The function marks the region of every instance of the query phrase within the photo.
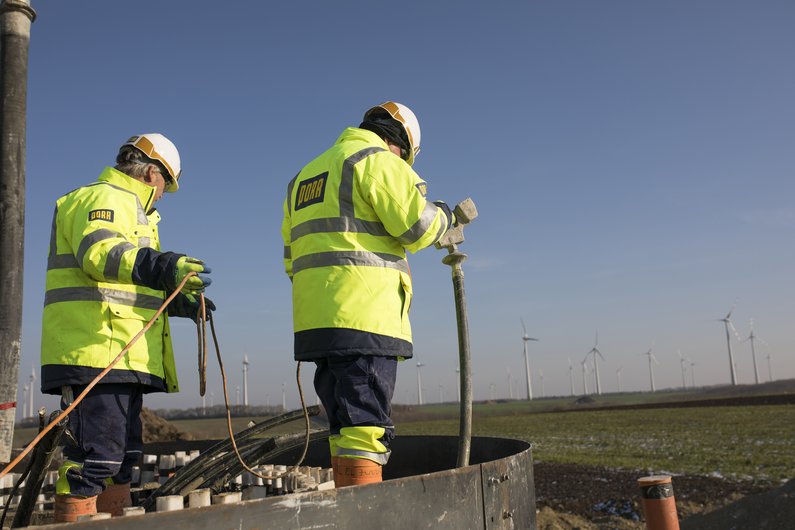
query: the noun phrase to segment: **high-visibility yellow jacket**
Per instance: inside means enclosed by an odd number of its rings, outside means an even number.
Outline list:
[[[409,312],[412,296],[412,284],[405,250],[415,252],[436,242],[449,227],[450,221],[444,211],[425,198],[426,183],[374,133],[359,128],[347,128],[331,148],[304,167],[288,186],[282,229],[285,268],[293,283],[293,312],[296,360],[360,354],[411,357],[412,349]]]
[[[88,384],[145,325],[166,298],[163,291],[133,284],[132,276],[139,250],[145,248],[160,249],[157,225],[161,217],[152,207],[156,189],[107,166],[96,182],[73,191],[57,200],[53,220],[47,269],[41,345],[42,392],[58,394],[62,385]],[[102,383],[135,383],[143,385],[146,391],[179,391],[167,315],[163,313],[104,379]]]

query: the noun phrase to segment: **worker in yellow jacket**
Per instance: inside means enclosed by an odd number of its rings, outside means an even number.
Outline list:
[[[62,395],[62,408],[66,408],[151,319],[167,297],[190,272],[210,273],[201,261],[173,252],[161,252],[157,225],[161,217],[153,206],[165,193],[178,191],[182,165],[175,144],[159,133],[135,135],[121,146],[114,169],[106,166],[95,183],[74,190],[56,201],[48,257],[41,346],[41,392]],[[140,415],[143,393],[179,391],[168,320],[164,313],[68,416],[72,442],[63,450],[67,459],[60,469],[56,487],[56,522],[74,521],[78,515],[107,510],[119,516],[124,506],[129,506],[131,471],[141,454],[142,435]],[[211,280],[203,274],[191,277],[168,311],[170,315],[196,319],[199,306],[197,296]]]
[[[330,448],[336,485],[341,486],[380,481],[389,456],[389,443],[395,434],[390,411],[398,360],[412,357],[412,340],[409,316],[413,288],[405,250],[415,252],[436,242],[453,223],[453,215],[445,203],[426,201],[426,183],[411,167],[420,148],[420,128],[414,113],[404,105],[390,101],[367,110],[359,127],[345,129],[334,145],[307,165],[288,185],[282,229],[285,269],[292,282],[295,360],[316,362],[315,389],[327,413],[330,426]]]

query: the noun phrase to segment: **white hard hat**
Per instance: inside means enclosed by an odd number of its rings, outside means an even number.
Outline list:
[[[391,101],[387,101],[368,110],[365,114],[364,118],[366,121],[372,113],[378,111],[386,111],[388,114],[402,125],[408,139],[409,145],[408,157],[406,161],[409,165],[413,164],[415,158],[420,151],[421,132],[418,121],[414,113],[406,106],[400,103]]]
[[[169,177],[165,192],[176,192],[179,188],[178,180],[181,174],[181,164],[179,154],[174,144],[167,138],[161,134],[157,133],[148,133],[131,137],[123,146],[129,145],[134,147],[139,150],[151,159],[160,162],[168,173]]]

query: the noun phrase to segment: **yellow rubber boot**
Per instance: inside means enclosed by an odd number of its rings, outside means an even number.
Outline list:
[[[76,522],[79,515],[89,515],[97,513],[97,497],[86,497],[58,494],[55,497],[55,523]]]
[[[126,484],[109,484],[103,492],[97,497],[96,504],[96,508],[98,512],[110,513],[113,517],[117,517],[123,515],[123,509],[132,505],[130,489],[130,483]]]

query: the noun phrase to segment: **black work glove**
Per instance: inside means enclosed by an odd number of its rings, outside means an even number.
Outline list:
[[[453,226],[457,224],[455,216],[448,205],[443,201],[433,201],[433,204],[440,208],[444,213],[447,218],[448,222],[448,228],[452,228]]]
[[[199,297],[187,294],[179,293],[168,306],[168,316],[188,318],[196,322],[200,315],[201,307]],[[205,297],[205,309],[208,315],[217,308],[209,298]]]

